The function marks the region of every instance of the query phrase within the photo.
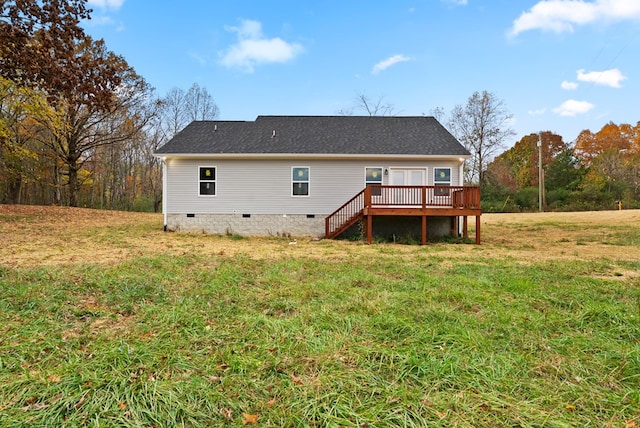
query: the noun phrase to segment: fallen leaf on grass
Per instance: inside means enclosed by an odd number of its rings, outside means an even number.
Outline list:
[[[243,425],[249,425],[249,424],[253,425],[257,425],[259,416],[259,414],[252,414],[242,413],[243,421],[242,420]]]
[[[84,403],[89,392],[90,391],[85,391],[78,402],[74,405],[74,408],[80,408]]]
[[[37,410],[41,410],[45,409],[49,407],[49,405],[44,403],[34,403],[36,404],[29,405],[22,408],[23,411]]]
[[[227,419],[227,420],[232,421],[233,419],[233,410],[226,408],[220,410],[221,415]]]
[[[572,412],[576,411],[576,407],[573,405],[566,405],[566,407],[565,407],[568,412]]]
[[[276,398],[273,398],[271,399],[267,402],[267,406],[270,408],[274,406],[276,402]]]
[[[290,374],[290,378],[295,385],[302,385],[303,383],[301,379],[293,374]]]
[[[48,381],[54,383],[60,383],[61,379],[59,375],[53,375],[53,374],[47,377]]]
[[[118,405],[121,410],[124,410],[128,408],[127,404],[123,402],[119,402]]]

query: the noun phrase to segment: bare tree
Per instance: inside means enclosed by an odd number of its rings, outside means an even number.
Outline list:
[[[186,95],[184,90],[180,88],[174,87],[168,91],[167,95],[162,100],[160,117],[162,123],[163,133],[167,136],[167,140],[185,127],[188,123],[187,115],[185,109],[185,101]]]
[[[160,112],[145,129],[144,142],[146,148],[144,160],[145,169],[143,170],[142,185],[145,190],[145,194],[150,195],[153,199],[154,211],[159,211],[161,202],[162,191],[161,182],[162,184],[161,161],[152,154],[192,121],[197,120],[215,120],[219,115],[220,111],[212,96],[207,89],[195,83],[185,92],[182,88],[173,87],[160,101]]]
[[[354,102],[353,106],[348,108],[339,110],[337,114],[347,116],[354,115],[355,112],[362,112],[369,116],[391,116],[397,114],[394,106],[386,101],[383,96],[379,96],[376,100],[363,93],[357,93]]]
[[[155,125],[160,131],[161,138],[158,141],[160,145],[165,143],[192,121],[197,120],[215,120],[219,115],[219,109],[212,96],[206,88],[201,87],[195,82],[186,93],[183,89],[175,87],[169,90],[165,97],[162,98],[161,103],[160,119]]]
[[[200,86],[196,83],[194,83],[187,92],[184,100],[186,109],[186,113],[188,121],[201,120],[213,120],[217,118],[219,114],[219,109],[211,95],[206,88]]]
[[[448,124],[450,130],[467,149],[471,152],[472,156],[466,170],[465,177],[466,182],[477,182],[482,186],[486,180],[484,174],[486,166],[498,150],[502,149],[505,141],[516,133],[509,126],[509,122],[512,116],[506,109],[503,101],[497,98],[495,94],[484,91],[482,93],[474,92],[469,98],[465,106],[458,105],[452,110],[450,120]]]
[[[440,106],[438,106],[430,110],[430,115],[432,116],[441,123],[445,121],[445,116],[446,114],[444,108]]]

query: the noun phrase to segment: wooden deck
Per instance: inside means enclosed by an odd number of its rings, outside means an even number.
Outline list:
[[[422,216],[422,245],[427,243],[427,217],[455,217],[453,234],[458,235],[458,218],[463,217],[462,235],[468,238],[468,216],[476,216],[475,243],[480,245],[480,218],[481,214],[480,201],[480,188],[472,186],[368,186],[325,219],[325,238],[335,238],[362,219],[368,244],[372,243],[372,220],[374,216]]]

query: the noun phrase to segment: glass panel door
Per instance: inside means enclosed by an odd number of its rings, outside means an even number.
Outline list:
[[[395,186],[421,186],[425,184],[426,169],[390,169],[391,184]],[[420,203],[421,194],[421,190],[417,189],[394,189],[393,192],[392,199],[394,204],[403,205],[411,204],[415,205]]]

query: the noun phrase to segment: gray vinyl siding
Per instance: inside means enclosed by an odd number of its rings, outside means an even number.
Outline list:
[[[427,185],[433,185],[433,167],[451,167],[452,186],[461,183],[459,175],[459,163],[455,161],[448,162],[444,161],[431,162],[399,161],[315,160],[311,161],[297,160],[235,160],[177,159],[167,159],[167,189],[166,200],[167,214],[191,213],[196,214],[301,214],[326,215],[331,213],[363,189],[365,185],[365,167],[380,167],[384,168],[405,167],[428,168],[426,176]],[[198,167],[216,167],[216,196],[198,196]],[[292,196],[292,167],[310,167],[309,196]],[[382,184],[388,184],[388,177],[384,176]]]

